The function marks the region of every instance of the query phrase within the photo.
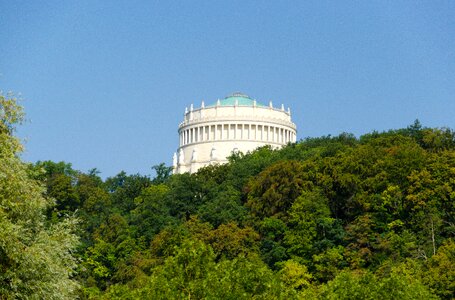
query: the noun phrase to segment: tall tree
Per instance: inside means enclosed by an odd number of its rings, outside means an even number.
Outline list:
[[[76,260],[71,254],[78,242],[77,238],[72,232],[76,222],[73,218],[51,225],[46,225],[45,210],[53,205],[53,201],[43,197],[44,188],[29,176],[33,169],[19,160],[18,155],[22,149],[20,141],[13,136],[15,125],[21,122],[23,117],[22,109],[14,97],[0,95],[0,299],[68,299],[73,298],[78,285],[71,277],[76,266]]]

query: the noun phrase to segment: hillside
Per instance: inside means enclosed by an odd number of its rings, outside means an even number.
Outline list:
[[[229,164],[203,168],[196,174],[171,175],[171,170],[163,164],[155,167],[156,177],[121,173],[102,181],[95,169],[85,173],[73,169],[70,163],[46,161],[28,165],[19,162],[20,147],[11,150],[13,128],[17,120],[3,118],[1,130],[2,163],[7,152],[10,162],[2,164],[0,196],[0,228],[17,221],[17,215],[8,214],[12,189],[6,189],[11,183],[11,167],[20,169],[23,186],[34,185],[33,196],[43,192],[42,203],[34,210],[43,212],[42,227],[43,232],[72,221],[63,240],[50,236],[50,241],[72,244],[54,250],[69,254],[76,259],[77,267],[69,264],[63,276],[75,284],[67,292],[82,299],[298,299],[452,299],[455,292],[455,133],[451,129],[425,128],[417,122],[407,128],[378,133],[373,132],[357,138],[350,134],[305,139],[276,151],[264,146],[251,153],[232,155]],[[0,270],[14,272],[7,247],[7,237],[0,234]],[[10,279],[0,274],[0,299],[14,298],[9,290],[12,286]],[[75,235],[79,237],[77,249]]]

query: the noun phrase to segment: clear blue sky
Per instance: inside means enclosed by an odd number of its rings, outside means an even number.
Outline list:
[[[184,108],[192,103],[213,102],[235,91],[241,91],[263,102],[273,101],[274,105],[290,106],[301,138],[349,132],[359,135],[372,131],[406,127],[417,118],[426,126],[455,128],[455,1],[161,1],[0,1],[0,90],[21,93],[29,121],[17,133],[27,140],[23,158],[28,161],[47,160],[72,162],[74,168],[84,171],[97,167],[103,177],[112,176],[123,170],[129,173],[152,174],[151,166],[163,162],[170,164],[172,155],[178,145],[177,127],[183,116]]]

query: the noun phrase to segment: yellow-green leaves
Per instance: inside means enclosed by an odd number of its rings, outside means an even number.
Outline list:
[[[53,200],[44,198],[43,194],[44,190],[40,184],[29,176],[28,166],[18,158],[18,152],[22,148],[17,138],[12,135],[16,124],[20,123],[23,117],[22,109],[14,98],[10,98],[0,95],[0,299],[72,299],[79,284],[71,278],[74,274],[76,263],[73,253],[79,239],[72,233],[75,229],[77,222],[73,219],[67,219],[60,223],[49,225],[45,222],[45,209],[53,205]]]

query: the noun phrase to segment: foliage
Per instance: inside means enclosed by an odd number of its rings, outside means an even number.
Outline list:
[[[53,206],[53,199],[43,197],[44,188],[32,178],[39,175],[32,168],[20,161],[18,155],[22,148],[19,140],[12,135],[16,124],[22,120],[23,113],[21,107],[17,105],[16,99],[6,96],[0,95],[0,299],[71,299],[79,285],[72,277],[76,266],[76,258],[72,255],[79,240],[73,232],[77,222],[75,218],[67,218],[60,222],[50,225],[46,222],[45,211]]]
[[[369,272],[352,272],[346,271],[341,273],[333,280],[322,287],[318,298],[323,299],[410,299],[436,299],[424,285],[412,277],[396,273],[392,273],[388,277],[380,278]]]
[[[248,185],[248,198],[247,207],[249,207],[252,215],[260,218],[267,217],[272,217],[285,218],[289,209],[297,197],[305,190],[311,189],[312,183],[306,180],[303,166],[300,162],[292,161],[282,161],[271,166],[259,174],[256,178],[252,179]]]
[[[305,139],[277,150],[267,146],[248,153],[233,153],[228,164],[204,167],[195,174],[171,174],[172,169],[164,164],[154,165],[155,177],[122,172],[103,181],[96,169],[84,173],[73,169],[69,163],[45,161],[27,167],[16,158],[22,146],[11,134],[23,113],[2,97],[0,200],[0,298],[26,298],[38,289],[52,300],[51,289],[58,286],[60,298],[68,297],[78,285],[69,279],[75,267],[74,253],[79,261],[77,279],[81,287],[78,296],[82,299],[307,299],[450,299],[454,296],[455,174],[455,133],[449,128],[424,128],[418,121],[404,129],[368,133],[358,138],[349,133]],[[74,214],[79,217],[78,234],[82,241],[77,252],[73,253],[76,237],[70,233],[75,221],[66,217]],[[35,182],[42,181],[44,190]]]

